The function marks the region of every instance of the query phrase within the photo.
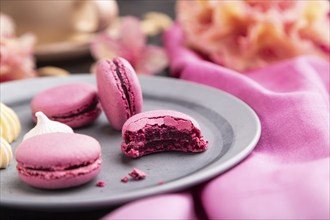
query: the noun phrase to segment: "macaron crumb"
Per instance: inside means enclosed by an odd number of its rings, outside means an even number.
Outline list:
[[[98,181],[96,184],[96,186],[100,187],[104,187],[106,184],[106,183],[102,181]]]
[[[166,183],[164,181],[160,181],[159,183],[158,181],[158,185],[162,185]]]
[[[131,180],[140,180],[144,179],[147,175],[146,173],[138,169],[134,168],[130,173],[127,174],[131,177]],[[121,179],[121,182],[126,183],[130,180],[129,177],[125,176]]]
[[[127,183],[129,180],[127,176],[126,176],[122,178],[121,181],[122,182]]]
[[[130,176],[135,180],[141,180],[143,179],[148,175],[142,171],[138,169],[134,168],[128,175]]]

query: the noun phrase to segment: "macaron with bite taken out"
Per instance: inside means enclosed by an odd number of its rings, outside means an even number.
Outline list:
[[[159,152],[170,151],[197,152],[202,152],[207,150],[208,142],[203,136],[197,121],[188,115],[181,112],[170,110],[154,110],[150,111],[144,112],[135,115],[126,121],[122,129],[122,140],[121,149],[124,154],[132,158],[137,158],[146,155]]]

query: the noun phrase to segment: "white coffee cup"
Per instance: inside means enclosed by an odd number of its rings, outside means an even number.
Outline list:
[[[27,32],[31,32],[35,33],[38,39],[38,44],[50,43],[63,41],[74,34],[79,33],[93,33],[105,29],[114,19],[118,14],[118,6],[116,0],[61,0],[57,1],[53,0],[31,0],[19,1],[14,0],[10,1],[1,1],[1,12],[7,14],[12,17],[16,24],[16,33],[19,35]]]

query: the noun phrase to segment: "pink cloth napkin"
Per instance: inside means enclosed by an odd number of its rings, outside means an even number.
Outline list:
[[[175,26],[167,32],[164,39],[171,63],[171,72],[175,77],[208,85],[230,93],[240,98],[253,108],[259,116],[262,126],[261,139],[253,152],[238,165],[227,172],[200,186],[197,194],[189,192],[174,194],[161,195],[139,200],[123,206],[109,215],[104,219],[200,219],[204,218],[213,219],[330,219],[330,213],[329,190],[330,186],[329,133],[329,83],[330,63],[315,57],[301,57],[286,61],[261,69],[242,74],[201,59],[198,55],[183,46],[183,36],[179,27]]]

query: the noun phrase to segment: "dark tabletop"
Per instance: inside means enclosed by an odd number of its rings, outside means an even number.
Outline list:
[[[64,213],[59,211],[60,212],[37,211],[25,210],[8,208],[1,205],[0,208],[0,220],[13,219],[45,219],[50,220],[54,219],[58,220],[59,219],[63,220],[68,219],[78,219],[82,220],[87,219],[98,219],[109,213],[113,210],[118,207],[109,207],[105,209],[89,211],[69,212]],[[175,0],[118,0],[118,3],[120,12],[120,16],[131,15],[136,16],[141,18],[143,14],[147,12],[152,11],[162,12],[167,14],[174,18],[175,8]],[[89,73],[90,67],[95,61],[90,55],[86,55],[81,57],[69,60],[40,62],[37,63],[37,67],[50,66],[55,66],[63,68],[67,70],[72,73]],[[162,42],[160,36],[149,39],[150,43],[157,44],[161,44]]]

